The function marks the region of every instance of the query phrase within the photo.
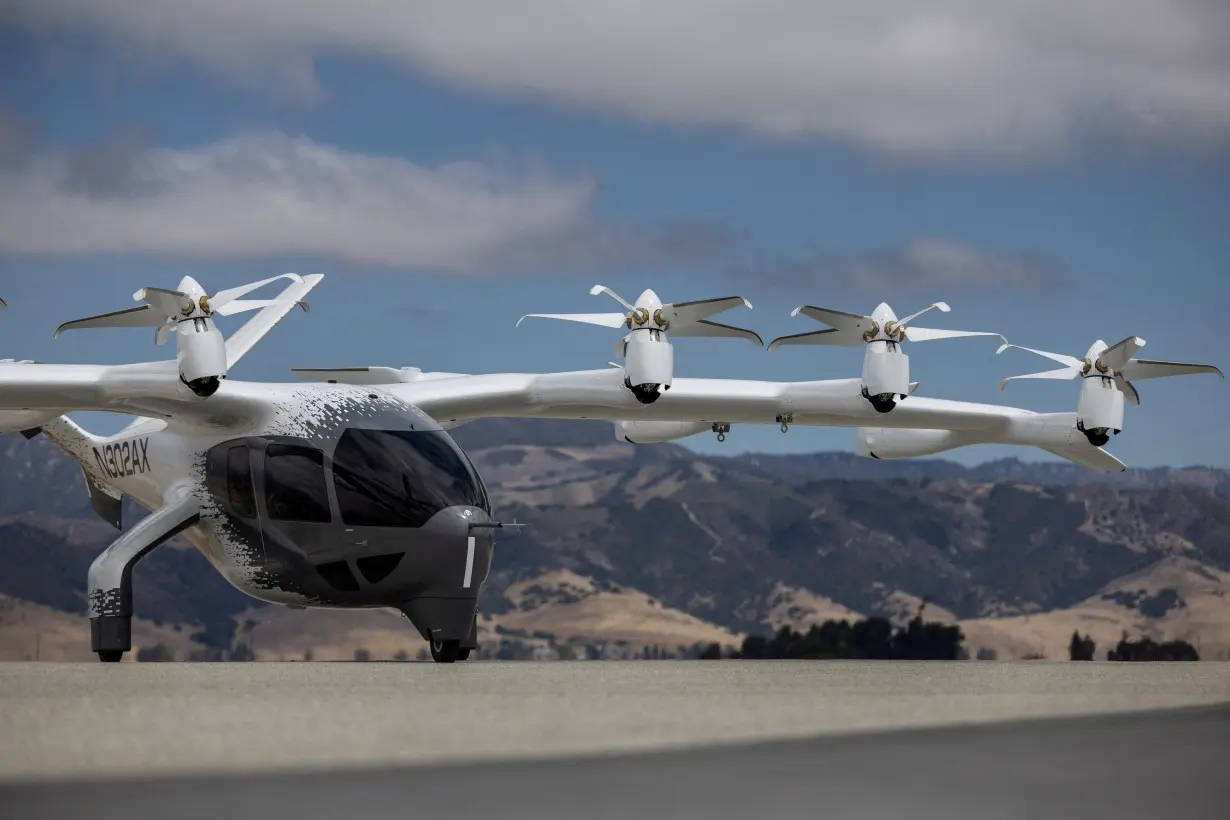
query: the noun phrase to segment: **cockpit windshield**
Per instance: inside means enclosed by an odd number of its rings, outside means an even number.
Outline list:
[[[349,429],[341,437],[333,456],[333,474],[339,508],[344,523],[351,526],[420,527],[443,508],[462,505],[475,506],[490,512],[489,501],[473,467],[445,432],[439,431],[388,431]]]

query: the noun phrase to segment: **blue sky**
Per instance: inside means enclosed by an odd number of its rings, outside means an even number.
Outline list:
[[[715,14],[681,1],[667,13],[633,2],[620,13],[533,0],[514,18],[503,5],[465,2],[466,16],[420,4],[355,3],[345,20],[314,6],[291,14],[282,3],[208,6],[75,2],[13,5],[0,19],[0,268],[0,354],[53,362],[123,362],[158,356],[146,331],[88,331],[51,339],[60,321],[125,306],[141,285],[172,287],[186,273],[215,290],[288,270],[326,273],[308,316],[292,315],[241,365],[237,377],[284,380],[291,366],[383,364],[472,372],[580,369],[604,366],[618,334],[595,327],[514,323],[523,313],[609,310],[587,290],[601,282],[632,298],[647,286],[676,301],[740,293],[756,307],[722,317],[771,337],[819,327],[788,312],[802,302],[866,313],[883,299],[905,314],[940,298],[954,310],[927,325],[1001,332],[1015,343],[1081,356],[1094,339],[1146,338],[1142,357],[1230,364],[1224,329],[1230,291],[1230,60],[1212,34],[1227,19],[1218,5],[1177,3],[1158,21],[1145,4],[1109,27],[1089,22],[1100,2],[1002,14],[943,3],[919,13],[910,4],[849,14],[820,3],[775,3],[746,23],[734,2]],[[1131,465],[1230,464],[1225,381],[1204,376],[1141,383],[1142,405],[1128,409],[1127,431],[1109,448]],[[912,374],[927,395],[1053,410],[1075,410],[1077,384],[1032,382],[997,390],[1000,377],[1048,368],[1046,361],[975,339],[911,346]],[[861,350],[792,348],[767,353],[739,340],[679,340],[676,375],[793,380],[857,376]],[[853,430],[779,431],[741,427],[720,447],[707,436],[685,442],[703,451],[853,449]],[[1034,459],[1046,454],[974,447],[951,455],[966,462],[1012,453]],[[553,27],[532,27],[533,12],[555,15]]]

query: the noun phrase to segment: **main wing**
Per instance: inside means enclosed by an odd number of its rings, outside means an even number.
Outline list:
[[[622,369],[540,374],[457,375],[392,384],[385,388],[446,424],[495,417],[678,421],[772,424],[786,418],[793,424],[812,426],[863,426],[966,430],[995,430],[1010,419],[1034,414],[1017,408],[914,397],[903,400],[891,413],[879,414],[861,395],[861,379],[796,382],[678,378],[654,404],[642,404],[625,388]]]

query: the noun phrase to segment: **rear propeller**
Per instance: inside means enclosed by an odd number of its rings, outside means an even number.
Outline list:
[[[646,290],[639,296],[635,304],[629,302],[611,289],[601,285],[595,285],[590,291],[591,295],[607,294],[627,309],[624,313],[548,314],[528,314],[518,321],[517,326],[526,318],[546,318],[591,324],[612,328],[624,327],[630,331],[646,329],[666,332],[675,337],[714,337],[743,338],[763,347],[764,341],[755,331],[731,325],[710,321],[709,317],[736,307],[745,306],[750,309],[752,305],[745,298],[738,296],[662,304],[654,291]],[[623,357],[628,339],[626,335],[617,346],[617,353]]]
[[[1020,349],[1053,360],[1065,366],[1059,369],[1010,377],[999,382],[1001,391],[1011,381],[1021,379],[1041,379],[1070,380],[1079,377],[1100,377],[1112,379],[1117,389],[1124,394],[1129,402],[1138,405],[1140,400],[1139,394],[1132,382],[1137,380],[1204,373],[1214,373],[1224,378],[1222,371],[1214,365],[1134,359],[1134,354],[1147,343],[1143,338],[1131,336],[1108,348],[1102,340],[1097,340],[1082,359],[1005,343],[996,353],[1012,348]]]
[[[941,300],[902,319],[897,319],[891,308],[882,302],[871,315],[867,316],[807,305],[800,306],[792,312],[792,316],[802,314],[828,325],[828,329],[780,337],[770,343],[768,350],[787,345],[810,345],[858,347],[871,342],[879,341],[899,343],[907,339],[914,342],[940,339],[979,336],[999,336],[999,333],[935,329],[909,326],[912,321],[933,309],[946,313],[950,311],[949,305]]]
[[[239,298],[255,290],[283,278],[302,283],[303,278],[293,273],[287,273],[217,292],[210,297],[192,277],[183,277],[176,291],[154,287],[142,288],[133,294],[134,301],[147,303],[137,307],[93,316],[64,323],[55,332],[56,337],[64,330],[113,327],[156,327],[155,342],[162,345],[179,322],[219,315],[227,316],[263,308],[275,303],[276,300],[248,300]],[[299,301],[299,306],[306,312],[310,308],[306,301]]]

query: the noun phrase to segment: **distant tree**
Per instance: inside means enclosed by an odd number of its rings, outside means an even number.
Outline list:
[[[312,662],[314,657],[312,649],[308,648],[303,652],[302,660],[306,662]]]
[[[918,614],[904,629],[894,632],[891,622],[882,618],[870,618],[851,623],[847,620],[829,621],[813,626],[804,634],[785,625],[771,638],[753,635],[745,638],[737,656],[748,659],[858,659],[955,660],[963,657],[962,644],[964,637],[959,627],[934,622],[925,624]]]
[[[372,659],[372,654],[367,648],[358,648],[354,650],[353,659],[357,662],[370,662]]]
[[[722,650],[720,644],[716,643],[711,643],[702,650],[697,657],[701,660],[722,660]]]
[[[237,643],[228,655],[228,660],[239,662],[249,662],[255,660],[255,656],[250,646],[245,643]]]
[[[1022,656],[1022,660],[1032,661],[1039,660],[1046,660],[1046,656],[1044,652],[1033,651]]]
[[[577,656],[576,650],[569,644],[561,644],[555,647],[559,659],[566,661],[575,660]]]
[[[425,648],[420,648],[416,654],[416,659],[420,661],[424,661],[428,660],[429,656],[429,651]]]
[[[1069,646],[1069,657],[1071,661],[1093,661],[1096,649],[1096,644],[1087,634],[1083,637],[1076,631],[1074,631]]]
[[[983,647],[977,650],[976,656],[976,660],[983,661],[995,661],[999,657],[996,649]]]
[[[410,661],[409,654],[403,649],[395,653],[393,657],[393,661],[404,662]]]
[[[1146,637],[1132,642],[1125,636],[1114,649],[1107,651],[1107,661],[1146,662],[1199,661],[1199,655],[1195,647],[1183,640],[1170,641],[1159,644]]]
[[[161,643],[157,643],[152,646],[140,648],[137,653],[137,660],[140,662],[167,662],[174,661],[174,654],[171,649]]]

